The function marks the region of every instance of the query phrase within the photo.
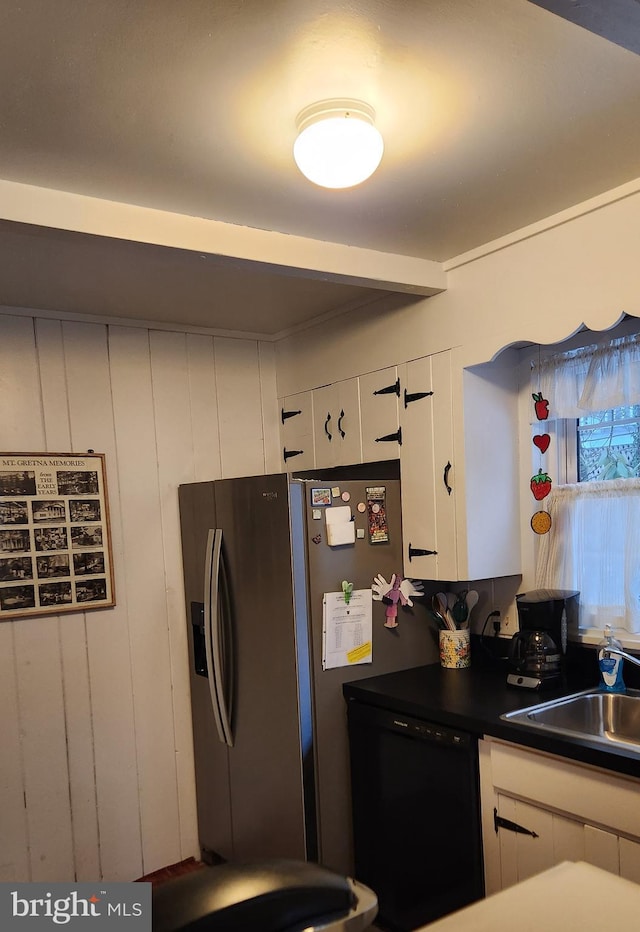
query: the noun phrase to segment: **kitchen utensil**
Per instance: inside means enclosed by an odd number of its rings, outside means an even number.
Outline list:
[[[432,598],[432,612],[442,619],[442,628],[447,628],[453,630],[456,628],[455,623],[447,606],[446,596],[442,593],[435,593]]]
[[[440,628],[444,629],[448,627],[447,623],[441,609],[441,604],[437,594],[432,595],[431,613],[436,620]]]
[[[445,630],[447,627],[446,621],[439,611],[437,611],[429,607],[427,610],[429,614],[433,619],[436,623],[439,630]]]
[[[466,601],[468,613],[468,619],[470,619],[471,613],[473,609],[477,605],[479,598],[478,592],[474,590],[469,590],[466,596]]]
[[[465,600],[468,593],[467,590],[462,590],[458,595],[451,610],[452,617],[458,628],[463,627],[467,620],[468,616],[468,607]]]

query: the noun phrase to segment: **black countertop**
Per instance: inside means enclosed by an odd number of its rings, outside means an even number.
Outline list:
[[[344,684],[343,691],[345,697],[427,720],[434,723],[466,731],[479,737],[487,735],[617,772],[640,778],[640,754],[619,748],[603,749],[592,745],[585,739],[566,737],[502,720],[502,714],[585,689],[597,687],[597,677],[592,670],[576,669],[564,672],[562,686],[541,692],[506,685],[506,669],[475,665],[463,670],[443,669],[436,663],[398,672],[364,679]]]

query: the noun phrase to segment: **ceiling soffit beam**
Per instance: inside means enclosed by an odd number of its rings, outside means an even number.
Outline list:
[[[426,259],[380,252],[373,250],[247,227],[39,187],[0,180],[0,220],[185,250],[232,260],[249,261],[275,273],[416,295],[430,296],[446,290],[446,274],[441,263]]]

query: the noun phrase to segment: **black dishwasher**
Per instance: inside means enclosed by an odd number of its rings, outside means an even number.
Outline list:
[[[373,888],[379,899],[379,913],[376,924],[393,932],[407,932],[483,897],[484,891],[481,843],[477,741],[472,735],[349,699],[347,704],[350,752],[355,868],[355,878]]]

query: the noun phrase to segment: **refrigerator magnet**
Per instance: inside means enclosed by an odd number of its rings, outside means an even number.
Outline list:
[[[315,520],[320,520],[322,515],[322,511],[319,509],[316,508],[312,509],[312,519]]]
[[[311,496],[311,505],[316,507],[319,506],[327,506],[331,505],[332,498],[331,497],[331,488],[311,488],[310,492]]]
[[[385,542],[389,542],[389,532],[386,514],[386,487],[372,487],[366,489],[369,535],[369,542],[372,544]]]
[[[336,486],[337,487],[332,487],[331,491],[332,497],[336,498],[340,497],[340,488]]]
[[[342,501],[346,502],[350,502],[351,495],[349,491],[346,491],[342,492],[341,497]]]

